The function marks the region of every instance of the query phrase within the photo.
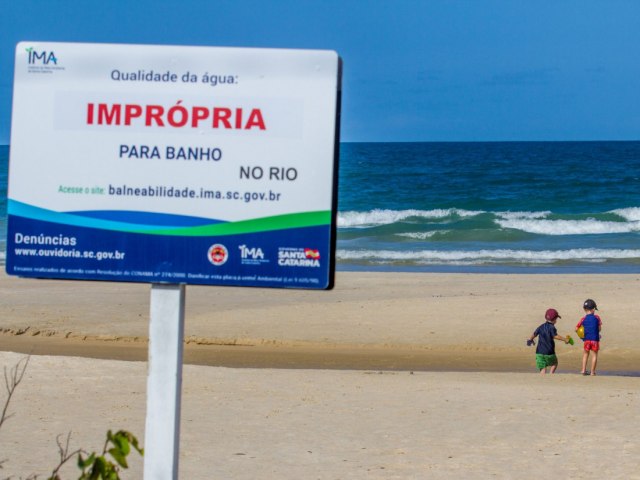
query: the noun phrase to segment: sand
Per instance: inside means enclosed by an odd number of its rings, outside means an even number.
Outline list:
[[[191,479],[317,478],[321,479],[386,478],[640,478],[637,467],[640,456],[638,408],[640,353],[635,337],[640,310],[636,300],[640,275],[500,275],[365,273],[340,272],[333,291],[325,292],[187,286],[186,337],[181,436],[180,477]],[[8,459],[0,476],[43,474],[56,462],[56,435],[72,431],[72,445],[100,449],[107,429],[129,429],[144,441],[144,431],[149,285],[19,279],[0,275],[0,361],[8,368],[27,353],[32,353],[27,373],[10,407],[14,416],[0,429],[0,459]],[[587,296],[597,299],[603,319],[603,345],[597,378],[579,376],[581,347],[559,345],[559,375],[543,377],[535,373],[534,352],[524,343],[550,306],[558,309],[563,318],[557,323],[560,334],[570,333],[581,314],[581,304]],[[125,478],[142,478],[142,460],[135,457]]]

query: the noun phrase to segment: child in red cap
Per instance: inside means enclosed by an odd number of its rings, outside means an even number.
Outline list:
[[[569,337],[559,336],[555,326],[557,319],[561,317],[556,309],[551,308],[546,311],[545,316],[546,322],[538,327],[527,341],[527,346],[535,345],[534,338],[538,335],[538,344],[536,350],[536,365],[541,374],[546,374],[549,367],[551,375],[556,371],[558,364],[558,360],[555,351],[555,344],[554,339],[560,340],[569,343]]]

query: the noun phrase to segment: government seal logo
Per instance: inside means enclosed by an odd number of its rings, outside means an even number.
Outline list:
[[[215,266],[220,266],[224,264],[228,259],[229,254],[227,249],[224,245],[220,244],[213,244],[209,249],[207,253],[207,257],[210,262]]]

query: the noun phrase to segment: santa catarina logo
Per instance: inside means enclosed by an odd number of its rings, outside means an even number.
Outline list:
[[[320,253],[318,249],[310,248],[296,248],[280,247],[278,253],[278,265],[284,267],[309,267],[318,268],[321,266],[320,261]]]

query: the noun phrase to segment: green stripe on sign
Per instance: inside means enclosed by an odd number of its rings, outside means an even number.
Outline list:
[[[192,227],[146,230],[131,230],[132,232],[159,235],[186,236],[220,236],[261,232],[328,225],[331,223],[331,211],[318,211],[316,212],[309,212],[288,214],[269,217],[224,223]]]

